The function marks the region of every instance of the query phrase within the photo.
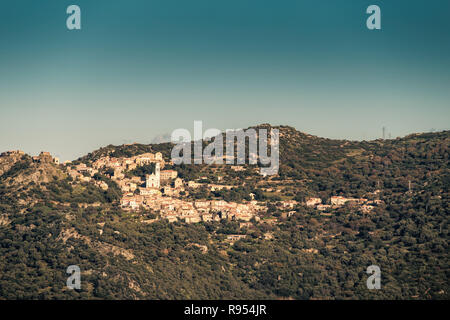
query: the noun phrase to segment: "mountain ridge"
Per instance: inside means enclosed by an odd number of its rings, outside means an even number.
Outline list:
[[[206,221],[191,224],[180,221],[170,222],[151,210],[126,210],[119,205],[123,194],[111,170],[101,169],[92,176],[85,173],[74,179],[68,173],[83,163],[90,169],[93,161],[110,151],[120,158],[148,152],[170,154],[171,144],[110,146],[94,151],[83,160],[64,165],[54,163],[47,155],[36,158],[17,152],[1,155],[0,160],[0,264],[0,299],[319,299],[448,299],[450,290],[448,283],[449,192],[450,180],[449,157],[449,132],[413,135],[398,139],[367,142],[355,142],[314,137],[289,128],[280,130],[280,175],[267,177],[260,176],[255,166],[245,165],[236,171],[229,165],[189,165],[173,166],[167,163],[165,169],[176,170],[181,179],[203,185],[198,189],[188,187],[178,197],[186,202],[223,201],[240,204],[250,203],[251,195],[268,210],[249,221],[232,220]],[[79,265],[82,271],[82,290],[67,290],[65,269],[70,265]],[[378,264],[382,271],[382,290],[368,290],[366,286],[366,267]],[[333,205],[332,198],[337,201],[353,198],[351,202],[341,205]],[[138,173],[144,175],[155,169],[142,166]],[[230,190],[211,190],[218,185],[232,186]],[[123,173],[131,176],[136,173],[132,170]],[[323,204],[309,206],[308,201]],[[359,201],[372,204],[362,206]]]

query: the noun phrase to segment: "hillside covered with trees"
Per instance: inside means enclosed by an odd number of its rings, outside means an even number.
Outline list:
[[[194,224],[179,222],[170,223],[163,219],[149,222],[157,213],[124,211],[119,204],[121,192],[114,182],[101,173],[93,178],[108,184],[108,190],[103,190],[87,183],[75,183],[59,164],[34,163],[28,155],[0,156],[0,299],[449,299],[449,186],[450,182],[449,153],[450,132],[415,134],[395,139],[358,142],[315,137],[286,126],[280,126],[280,175],[261,177],[258,166],[244,165],[241,171],[233,171],[229,165],[167,165],[166,169],[175,169],[182,179],[216,183],[219,175],[221,183],[234,186],[231,190],[212,191],[206,188],[191,190],[181,196],[187,199],[222,199],[239,202],[250,199],[250,195],[267,206],[269,211],[249,223],[238,221],[203,222]],[[126,157],[148,152],[160,152],[168,159],[173,144],[108,146],[93,152],[73,162],[89,164],[103,156]],[[305,206],[304,202],[311,197],[317,197],[327,204],[331,196],[366,197],[380,202],[369,214],[350,204],[324,212]],[[71,265],[79,265],[81,272],[81,290],[69,290],[66,286],[66,268]],[[368,290],[366,268],[377,264],[381,270],[381,290]],[[281,206],[281,201],[296,200],[297,204],[287,216]],[[137,168],[135,174],[143,175],[152,171],[152,167]],[[227,235],[246,235],[241,240],[229,241]]]

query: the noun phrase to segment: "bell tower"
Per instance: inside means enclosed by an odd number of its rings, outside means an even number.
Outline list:
[[[160,185],[160,164],[158,161],[155,166],[155,174],[157,181],[158,188]]]

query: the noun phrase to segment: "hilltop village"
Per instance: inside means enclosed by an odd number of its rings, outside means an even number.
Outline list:
[[[158,213],[160,218],[167,219],[171,222],[179,220],[188,223],[215,221],[226,219],[247,222],[253,219],[260,220],[260,215],[268,211],[267,202],[254,200],[254,194],[250,194],[252,200],[240,203],[222,200],[188,199],[189,191],[201,187],[206,187],[213,191],[234,188],[228,185],[202,183],[197,181],[185,181],[179,177],[177,170],[163,170],[167,164],[173,165],[170,160],[165,160],[160,152],[152,153],[146,153],[131,157],[124,157],[118,158],[107,156],[102,157],[92,162],[89,166],[84,163],[72,163],[68,161],[61,164],[58,158],[54,158],[47,152],[43,152],[38,156],[31,157],[33,162],[41,162],[52,163],[62,167],[73,180],[93,184],[105,191],[110,187],[104,180],[95,179],[96,174],[100,173],[115,182],[122,192],[120,204],[123,210],[134,212],[145,210]],[[295,208],[300,205],[318,210],[325,215],[329,215],[330,210],[349,204],[359,206],[360,213],[370,213],[376,206],[382,204],[383,200],[369,200],[365,198],[348,198],[341,196],[332,196],[327,203],[323,203],[321,198],[311,197],[300,203],[294,200],[277,201],[277,209],[282,210],[282,217],[288,217],[295,213]],[[152,165],[154,169],[152,173],[144,176],[132,175],[133,171],[139,167]],[[15,155],[24,155],[23,151],[10,151],[2,154],[2,156]],[[234,166],[233,171],[242,171],[242,166]]]
[[[254,217],[258,219],[257,213],[268,209],[256,201],[249,201],[245,203],[238,203],[219,200],[188,201],[180,198],[180,193],[187,194],[186,187],[195,188],[202,186],[194,181],[183,181],[175,170],[163,170],[166,164],[160,152],[155,153],[147,153],[128,158],[103,157],[95,161],[90,167],[83,163],[71,167],[70,163],[65,164],[69,174],[72,178],[85,182],[93,182],[106,191],[109,185],[102,181],[95,181],[92,177],[99,172],[106,172],[106,175],[118,185],[122,191],[123,195],[120,203],[123,210],[136,211],[143,209],[159,213],[160,217],[173,221],[182,220],[188,223],[226,219],[249,221]],[[150,164],[154,164],[154,172],[143,177],[127,174],[139,167]],[[214,185],[210,188],[221,188]]]

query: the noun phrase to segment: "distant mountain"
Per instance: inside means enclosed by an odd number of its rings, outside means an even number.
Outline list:
[[[171,142],[171,134],[167,133],[167,134],[160,135],[153,138],[151,143],[154,144],[166,143]]]

